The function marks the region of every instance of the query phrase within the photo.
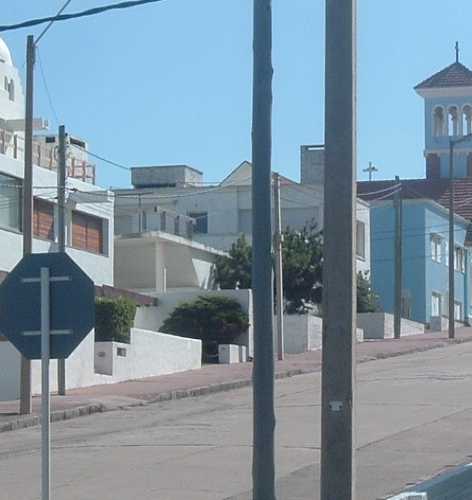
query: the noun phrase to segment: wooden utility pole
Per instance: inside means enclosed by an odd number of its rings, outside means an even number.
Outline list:
[[[325,139],[325,158],[324,229],[323,310],[322,417],[321,461],[321,500],[353,500],[355,496],[354,439],[355,370],[356,304],[355,248],[356,170],[356,0],[326,0]]]
[[[254,305],[254,366],[253,370],[254,390],[253,475],[253,500],[275,500],[274,432],[275,428],[274,389],[273,310],[272,261],[271,196],[272,192],[271,179],[271,122],[272,100],[272,77],[273,73],[271,57],[272,47],[272,23],[271,0],[254,0],[253,79],[252,169],[252,208],[253,260],[252,277]]]
[[[65,216],[66,190],[66,138],[65,125],[60,125],[58,133],[58,152],[57,175],[57,194],[58,216],[58,251],[64,253],[66,252],[66,220]],[[57,364],[58,388],[58,395],[66,395],[66,359],[58,359]]]
[[[401,187],[398,187],[394,195],[395,223],[395,258],[394,281],[394,338],[398,340],[401,336],[401,319],[402,315],[401,311],[402,305],[402,238],[402,206]],[[397,175],[395,178],[397,185],[401,181]]]
[[[280,176],[278,173],[274,173],[273,177],[274,189],[274,227],[275,225],[274,240],[275,270],[276,290],[276,308],[277,332],[278,360],[284,360],[284,345],[283,306],[284,302],[283,293],[283,271],[282,248],[283,241],[281,215],[280,190]]]
[[[24,161],[23,202],[23,222],[22,226],[23,234],[23,255],[28,255],[32,253],[32,243],[33,237],[32,230],[33,208],[33,172],[32,149],[33,127],[33,98],[34,80],[35,46],[34,37],[30,34],[27,38],[26,65],[26,90],[25,113],[25,138]],[[20,402],[20,414],[30,414],[32,402],[31,397],[31,361],[21,356]]]

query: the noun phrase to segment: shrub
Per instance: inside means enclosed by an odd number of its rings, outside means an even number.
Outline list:
[[[202,340],[203,351],[206,355],[213,351],[218,344],[230,344],[241,334],[247,330],[249,323],[247,314],[243,311],[241,306],[236,300],[220,296],[200,296],[196,300],[180,304],[165,321],[160,330],[172,334]]]
[[[136,304],[129,299],[122,297],[117,298],[96,298],[95,305],[96,316],[95,331],[95,341],[112,341],[130,343],[130,330],[133,324],[136,312]]]

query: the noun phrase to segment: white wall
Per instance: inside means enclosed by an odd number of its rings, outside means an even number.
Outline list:
[[[112,376],[114,382],[155,376],[201,368],[202,349],[200,340],[190,339],[142,329],[133,328],[131,332],[131,344],[112,342],[97,342],[95,349],[95,367],[97,372]],[[125,356],[119,356],[117,352],[120,348]]]
[[[377,313],[361,313],[357,315],[357,325],[364,330],[364,335],[366,339],[375,339],[394,338],[394,315],[386,313],[379,312]],[[402,318],[401,325],[401,336],[417,335],[425,332],[425,325],[417,322]]]
[[[95,343],[93,330],[66,361],[66,388],[70,389],[110,383],[201,368],[201,341],[138,329],[131,329],[131,344],[119,344],[112,342]],[[20,393],[20,355],[10,342],[0,342],[0,401],[18,400]],[[41,365],[39,360],[33,360],[32,365],[32,394],[36,395],[41,393]],[[57,360],[50,360],[50,384],[52,393],[57,391]],[[117,356],[117,346],[127,349],[127,358]],[[103,351],[107,354],[104,358],[98,354]],[[94,372],[97,365],[99,372]]]

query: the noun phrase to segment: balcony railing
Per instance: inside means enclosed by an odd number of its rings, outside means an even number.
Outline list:
[[[33,148],[32,150],[33,164],[51,170],[57,170],[57,146],[53,144],[46,144],[33,138]],[[0,128],[0,153],[9,157],[23,161],[24,159],[24,138],[6,129]],[[94,165],[85,160],[80,159],[70,156],[66,159],[67,165],[67,177],[78,179],[88,183],[95,184],[96,178],[96,169]]]

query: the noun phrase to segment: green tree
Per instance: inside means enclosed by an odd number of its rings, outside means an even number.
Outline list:
[[[252,249],[243,234],[232,246],[229,252],[229,257],[218,256],[216,260],[216,266],[215,279],[222,289],[232,289],[239,288],[244,289],[251,288],[251,273]]]
[[[360,313],[370,312],[374,312],[378,311],[378,297],[374,292],[372,288],[370,277],[368,272],[358,272],[357,279],[357,312]]]
[[[297,232],[288,228],[283,234],[282,256],[283,262],[283,278],[284,298],[288,312],[300,312],[304,310],[311,304],[317,304],[321,303],[323,250],[322,245],[322,234],[314,225]]]
[[[232,344],[236,338],[247,330],[249,326],[249,317],[242,309],[241,305],[236,300],[220,296],[200,296],[195,301],[181,303],[164,322],[161,328],[162,332],[170,333],[175,335],[202,340],[202,347],[204,360],[218,353],[218,344]]]

